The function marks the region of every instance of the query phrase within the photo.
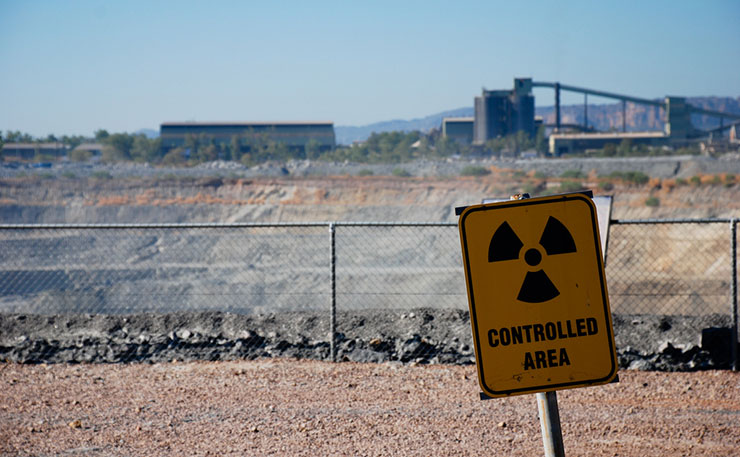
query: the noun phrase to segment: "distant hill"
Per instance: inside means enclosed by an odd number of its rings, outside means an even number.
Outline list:
[[[364,141],[374,132],[378,133],[392,131],[413,131],[417,130],[426,132],[434,128],[440,128],[443,117],[468,117],[473,116],[473,107],[468,108],[461,108],[445,111],[420,118],[409,120],[396,120],[384,121],[363,126],[336,126],[335,129],[336,140],[337,144],[349,145],[356,141]]]
[[[626,130],[631,131],[660,130],[664,129],[664,113],[656,107],[626,103]],[[612,103],[614,104],[588,105],[588,124],[599,130],[622,129],[622,110],[621,103]],[[722,97],[690,97],[686,100],[691,105],[709,110],[725,112],[740,115],[740,98]],[[583,124],[584,116],[583,105],[567,105],[561,107],[561,122]],[[711,129],[719,126],[719,119],[714,117],[697,115],[692,117],[692,124],[699,129]],[[536,107],[536,115],[542,116],[546,123],[555,123],[554,106]]]
[[[443,117],[470,117],[474,115],[472,106],[441,112],[417,119],[384,121],[363,126],[335,126],[336,143],[348,145],[355,141],[364,141],[374,132],[378,133],[390,131],[412,131],[417,130],[426,132],[434,128],[440,128]],[[654,107],[628,103],[626,128],[630,131],[662,130],[664,126],[663,113]],[[622,112],[621,103],[588,105],[588,116],[589,124],[598,130],[621,129],[622,123]],[[740,114],[740,98],[722,97],[691,97],[687,99],[689,104],[711,110]],[[583,105],[578,105],[562,105],[561,110],[561,122],[583,124]],[[697,128],[708,129],[720,126],[718,119],[707,116],[695,116],[692,120]],[[555,123],[554,106],[536,107],[536,115],[542,116],[546,123]]]

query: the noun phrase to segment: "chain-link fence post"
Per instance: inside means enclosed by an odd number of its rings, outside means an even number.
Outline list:
[[[330,284],[331,292],[330,315],[330,357],[332,362],[336,362],[336,357],[337,353],[336,346],[336,252],[335,223],[329,223],[330,243]]]
[[[731,226],[731,271],[732,277],[730,282],[731,286],[731,304],[732,326],[731,344],[732,366],[733,371],[738,371],[738,311],[737,288],[737,220],[733,218],[730,222]]]

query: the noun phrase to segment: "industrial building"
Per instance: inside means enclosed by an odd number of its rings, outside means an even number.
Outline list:
[[[561,155],[575,152],[601,149],[608,144],[613,144],[618,145],[624,141],[628,141],[633,145],[643,145],[655,147],[664,146],[668,144],[669,136],[663,132],[657,131],[652,132],[606,132],[586,133],[582,132],[562,133],[552,133],[549,137],[549,152],[554,155]]]
[[[531,136],[535,136],[534,107],[534,97],[532,93],[532,80],[528,78],[517,78],[514,82],[514,88],[510,90],[489,90],[483,89],[481,96],[474,99],[474,134],[473,143],[480,146],[490,139],[501,137],[521,131],[525,132]]]
[[[30,160],[40,156],[57,157],[55,158],[66,156],[69,149],[68,146],[60,142],[47,142],[43,143],[5,143],[0,150],[3,158],[13,158],[23,160]]]
[[[333,122],[241,122],[225,123],[209,122],[205,123],[197,122],[169,122],[160,124],[160,137],[163,154],[176,147],[185,147],[186,139],[190,136],[227,146],[232,144],[232,139],[236,137],[247,149],[250,142],[273,142],[285,145],[294,150],[305,150],[306,145],[313,142],[320,151],[329,150],[335,148],[335,135]]]
[[[450,117],[442,119],[442,135],[461,144],[472,144],[474,133],[474,117]]]
[[[668,96],[663,100],[652,100],[558,83],[534,81],[530,78],[515,78],[513,90],[483,90],[481,96],[475,97],[472,139],[472,145],[482,146],[490,139],[525,132],[533,138],[540,124],[550,129],[549,152],[556,155],[592,149],[601,149],[607,144],[618,144],[628,139],[634,145],[643,144],[653,146],[683,146],[690,142],[730,128],[735,124],[724,124],[725,120],[734,121],[740,120],[740,115],[704,109],[687,104],[685,97]],[[588,95],[604,98],[615,99],[622,103],[622,132],[590,132],[588,121]],[[626,106],[627,102],[653,106],[665,111],[665,131],[626,132]],[[566,124],[561,122],[560,107],[561,90],[584,95],[584,125]],[[535,101],[531,90],[538,87],[554,89],[555,123],[543,124],[535,120]],[[442,127],[443,135],[458,140],[468,136],[469,118],[445,118]],[[700,131],[691,123],[691,115],[711,115],[720,119],[720,127],[711,131]]]

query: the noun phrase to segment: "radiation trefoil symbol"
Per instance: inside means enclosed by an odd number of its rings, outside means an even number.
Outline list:
[[[556,298],[560,293],[543,269],[528,271],[525,276],[516,300],[528,303],[542,303]],[[488,262],[496,262],[520,259],[520,254],[524,244],[505,220],[495,232],[490,241],[488,255]],[[566,227],[555,217],[550,216],[546,224],[539,242],[547,255],[556,255],[576,252],[576,246],[572,236]],[[530,248],[524,253],[523,260],[531,267],[536,267],[542,262],[542,255],[538,249]]]

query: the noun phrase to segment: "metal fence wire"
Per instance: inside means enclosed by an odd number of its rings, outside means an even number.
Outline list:
[[[726,223],[657,223],[647,224],[626,221],[611,225],[609,234],[608,259],[606,267],[610,301],[612,312],[616,314],[693,315],[728,314],[731,297],[731,265],[730,232]]]
[[[45,225],[0,225],[0,358],[23,362],[154,361],[203,359],[207,360],[283,356],[338,360],[474,363],[465,283],[456,223],[319,223],[275,224]],[[701,344],[703,329],[730,326],[737,341],[736,275],[736,221],[723,220],[641,221],[613,220],[610,228],[606,272],[618,350],[657,351],[664,341],[686,346]],[[659,329],[657,340],[645,336]]]

